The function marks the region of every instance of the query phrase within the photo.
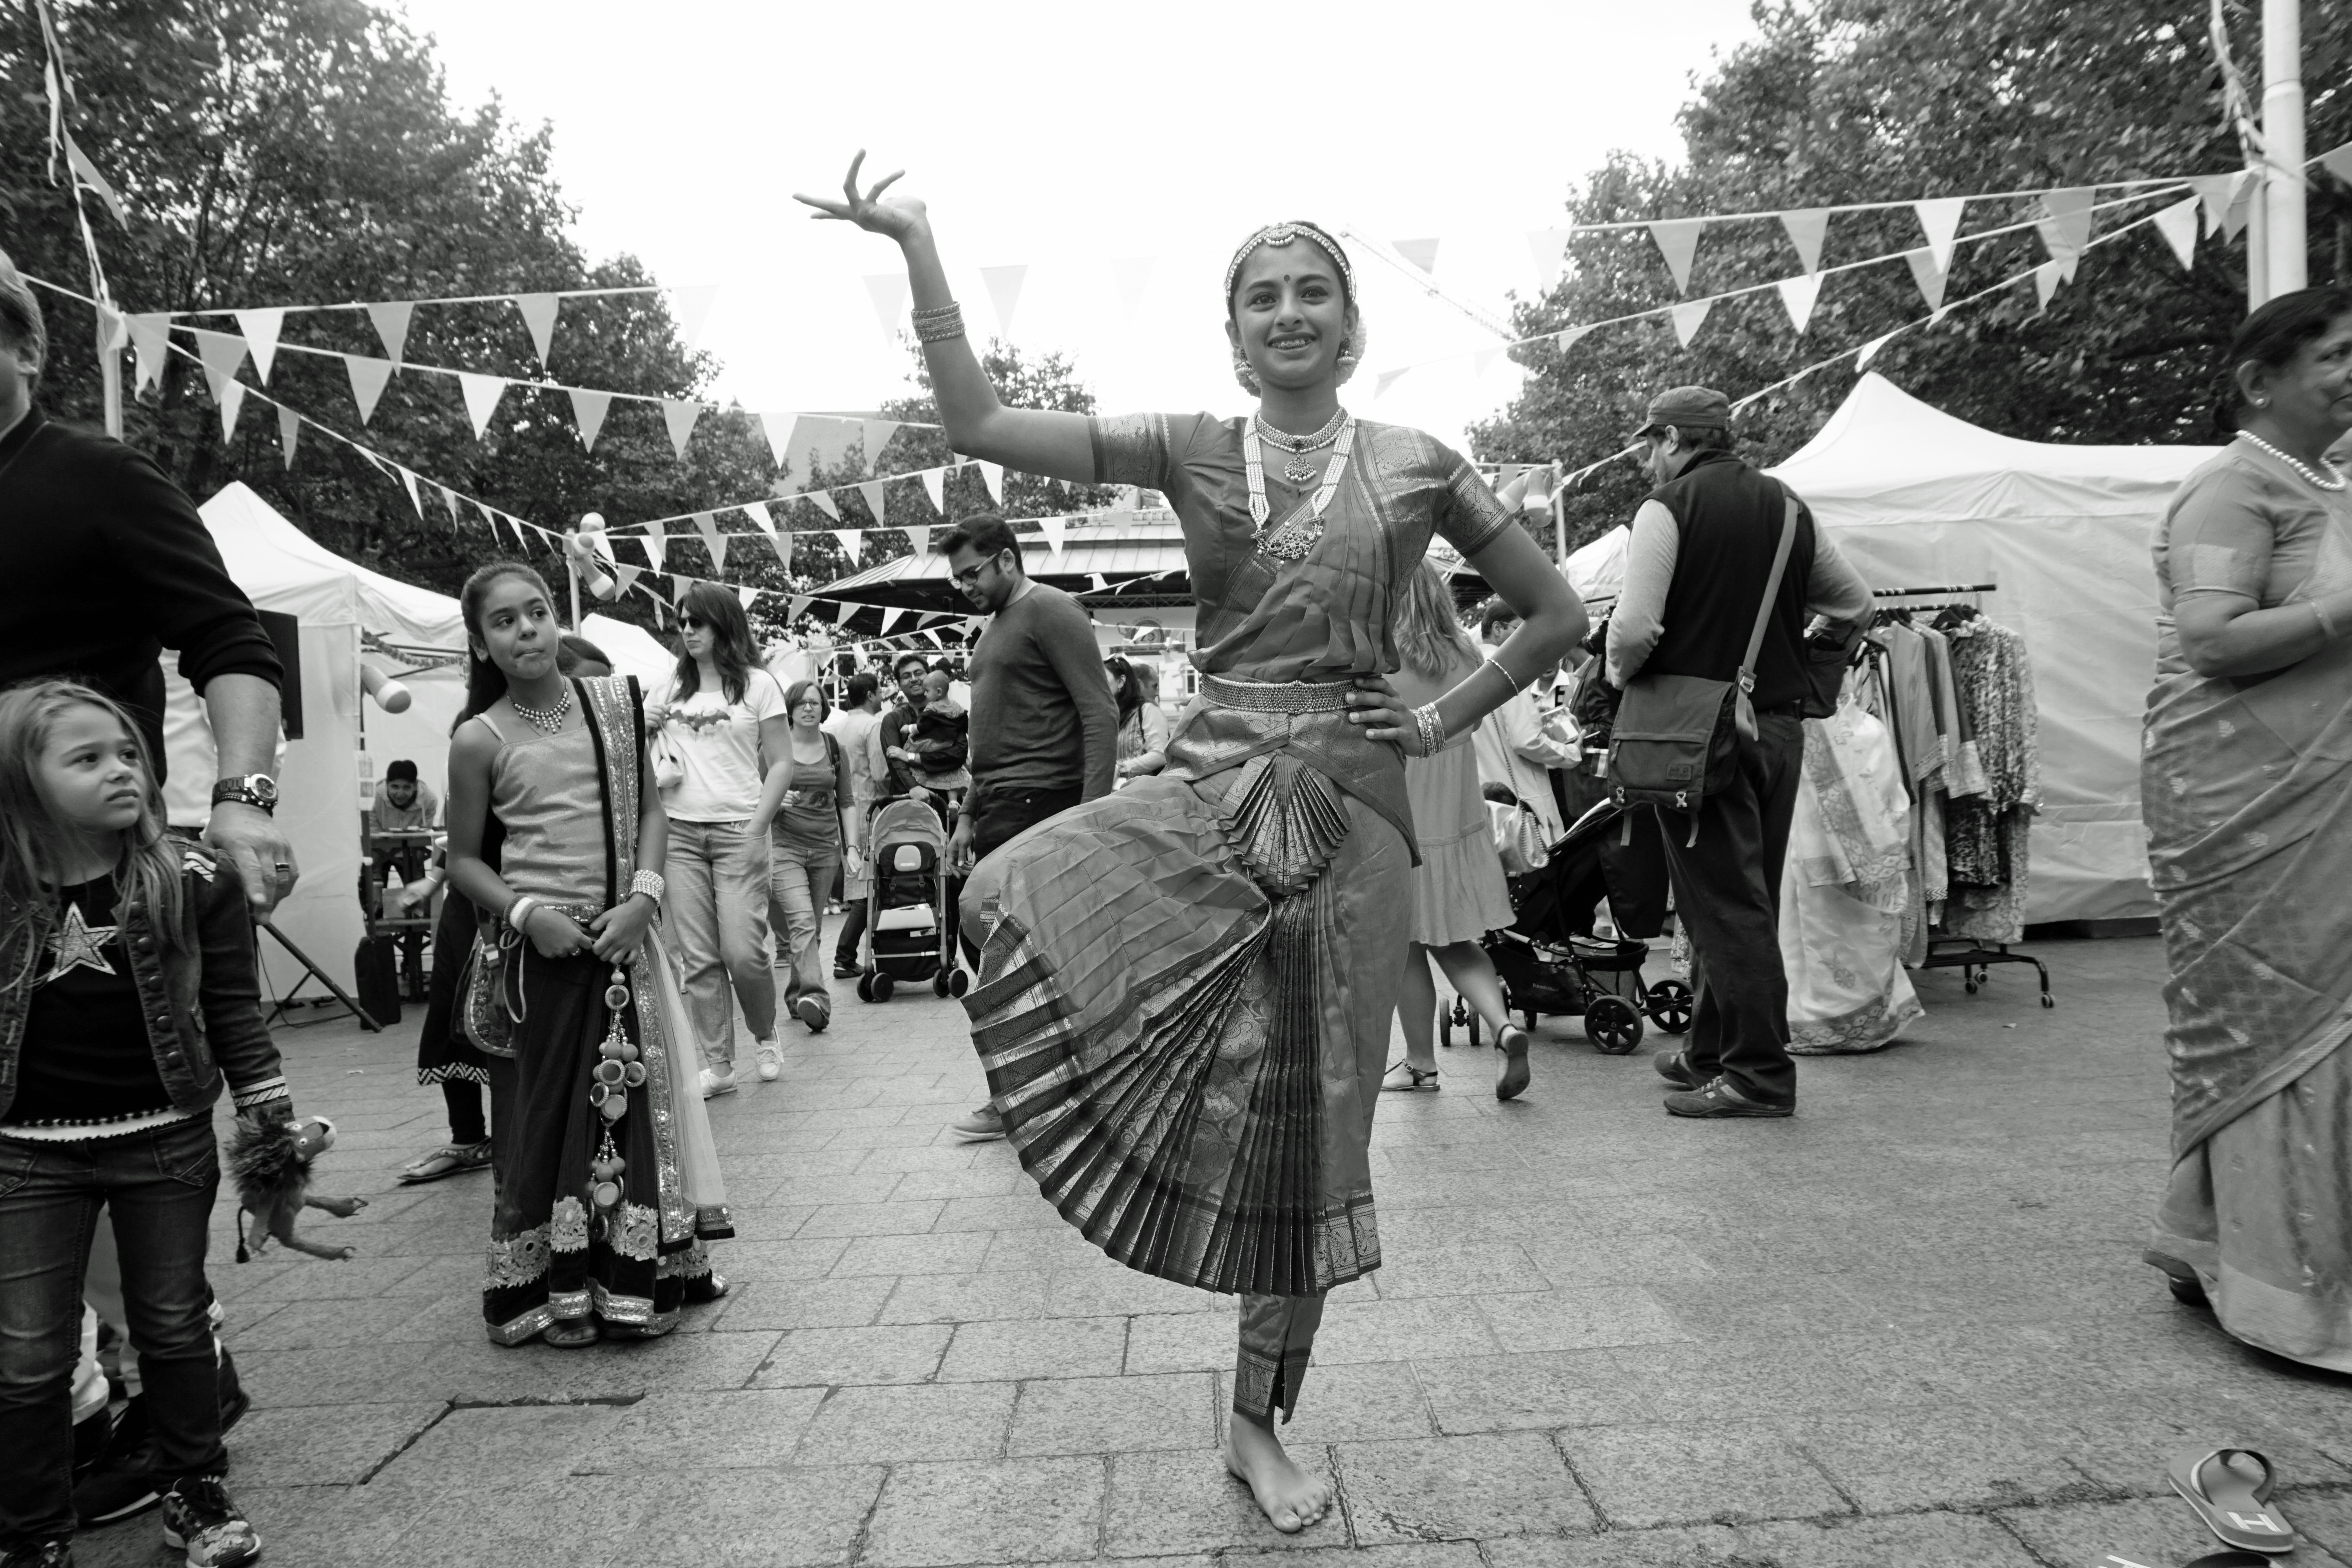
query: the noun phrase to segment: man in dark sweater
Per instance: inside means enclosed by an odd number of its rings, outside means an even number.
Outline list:
[[[1664,1100],[1669,1114],[1694,1117],[1770,1117],[1790,1115],[1797,1093],[1786,1018],[1788,986],[1779,948],[1777,901],[1800,780],[1805,629],[1813,615],[1852,624],[1869,616],[1872,593],[1799,501],[1792,543],[1753,675],[1758,738],[1738,741],[1738,765],[1729,788],[1704,797],[1696,815],[1661,814],[1675,908],[1696,948],[1694,1021],[1685,1047],[1655,1058],[1659,1073],[1680,1089]],[[1628,546],[1625,581],[1607,635],[1607,679],[1618,689],[1644,672],[1730,681],[1742,667],[1791,495],[1731,453],[1729,401],[1713,389],[1684,386],[1658,395],[1640,433],[1657,487],[1637,511]]]
[[[229,577],[211,536],[188,497],[141,452],[106,437],[47,421],[31,400],[47,345],[40,308],[28,285],[0,252],[0,686],[48,676],[81,679],[124,705],[138,724],[160,777],[163,768],[162,649],[177,649],[180,671],[203,697],[217,749],[217,780],[206,838],[236,868],[257,912],[265,915],[295,883],[295,856],[271,816],[282,666],[253,605]]]
[[[1116,787],[1118,714],[1087,613],[1070,595],[1027,579],[1018,540],[1002,517],[980,513],[950,529],[939,542],[957,586],[976,607],[992,617],[972,652],[968,671],[971,689],[970,771],[974,778],[950,837],[950,861],[961,873],[1034,825]],[[951,1128],[969,1141],[1002,1137],[1003,1125],[993,1105],[984,1105]],[[976,960],[977,943],[970,931],[962,936],[967,957]]]

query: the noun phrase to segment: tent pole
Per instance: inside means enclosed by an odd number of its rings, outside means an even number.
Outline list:
[[[2263,91],[2261,115],[2266,163],[2260,206],[2265,225],[2266,298],[2273,298],[2307,287],[2307,263],[2305,96],[2300,76],[2301,36],[2300,0],[2263,0]]]

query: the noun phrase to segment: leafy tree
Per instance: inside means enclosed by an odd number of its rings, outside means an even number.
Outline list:
[[[2242,160],[2222,114],[2200,0],[1784,0],[1756,9],[1760,36],[1723,60],[1681,112],[1687,156],[1679,168],[1614,155],[1571,195],[1569,220],[1580,224],[1823,205],[2235,170]],[[2152,226],[2083,254],[2076,276],[2043,310],[2026,283],[1896,338],[1869,367],[1957,416],[2025,439],[2085,443],[2207,442],[2217,355],[2244,309],[2244,246],[2201,238],[2194,269],[2185,274]],[[1898,260],[1828,278],[1801,338],[1772,289],[1717,304],[1687,351],[1663,321],[1601,329],[1562,351],[1549,342],[1524,354],[1533,373],[1512,406],[1473,434],[1483,458],[1590,463],[1622,447],[1652,393],[1667,385],[1702,382],[1738,396],[1927,313],[1907,266]],[[1645,228],[1578,234],[1559,286],[1517,308],[1518,331],[1529,335],[1665,305],[1682,297]],[[2352,7],[2305,7],[2310,146],[2317,151],[2352,139]],[[1746,455],[1776,462],[1815,434],[1857,379],[1851,358],[1762,399],[1740,416]],[[1707,225],[1687,292],[1695,297],[1795,275],[1799,256],[1777,222]],[[1821,262],[1826,268],[1923,245],[1918,220],[1901,206],[1833,217]],[[1955,300],[2032,268],[2046,253],[2030,229],[1956,248],[1945,298]],[[2320,178],[2312,194],[2312,279],[2352,280],[2352,202],[2343,185]],[[1572,544],[1628,518],[1648,483],[1629,462],[1601,469],[1570,504]],[[1963,237],[2040,216],[2026,199],[1970,203]],[[2101,233],[2176,195],[2101,213]],[[2241,63],[2259,59],[2258,40],[2242,26],[2233,43]]]

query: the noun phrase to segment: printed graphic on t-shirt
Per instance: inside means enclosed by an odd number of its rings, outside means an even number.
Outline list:
[[[107,976],[119,973],[103,951],[106,945],[119,942],[120,925],[89,926],[85,921],[79,902],[68,903],[64,922],[48,939],[47,946],[54,966],[36,982],[37,985],[45,985],[75,970],[87,967]]]

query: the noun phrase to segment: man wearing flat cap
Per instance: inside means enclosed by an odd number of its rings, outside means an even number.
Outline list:
[[[1795,534],[1753,671],[1757,737],[1739,737],[1738,766],[1728,787],[1702,798],[1696,814],[1662,813],[1675,908],[1696,950],[1694,1020],[1683,1048],[1656,1057],[1657,1071],[1678,1088],[1664,1102],[1671,1115],[1705,1118],[1789,1116],[1796,1104],[1795,1066],[1788,1051],[1787,983],[1778,940],[1778,897],[1801,768],[1806,628],[1815,615],[1850,626],[1869,616],[1873,595],[1798,500]],[[1607,635],[1607,678],[1615,688],[1645,672],[1731,681],[1743,665],[1793,494],[1733,453],[1728,399],[1711,388],[1686,385],[1659,394],[1636,436],[1656,484],[1633,521],[1623,586]]]

